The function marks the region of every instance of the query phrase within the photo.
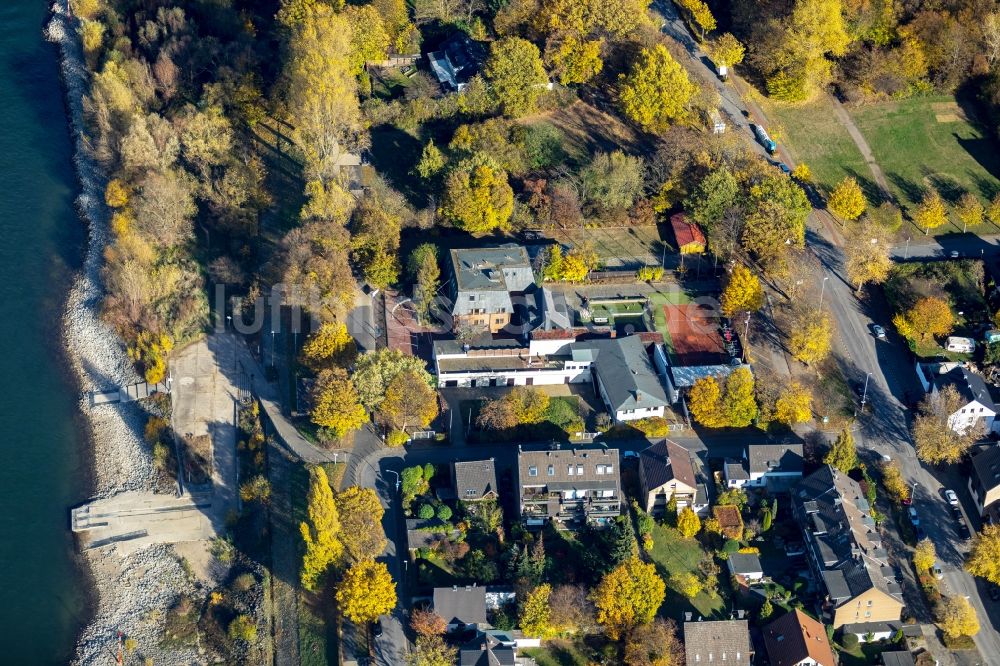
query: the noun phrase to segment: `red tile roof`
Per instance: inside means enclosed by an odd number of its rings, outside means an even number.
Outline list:
[[[695,224],[689,221],[684,213],[677,213],[669,217],[679,249],[691,244],[696,243],[704,247],[706,243],[706,239],[700,228]]]
[[[766,648],[772,666],[789,666],[798,664],[808,657],[821,666],[835,666],[836,662],[823,625],[798,609],[795,609],[765,627],[763,631]]]

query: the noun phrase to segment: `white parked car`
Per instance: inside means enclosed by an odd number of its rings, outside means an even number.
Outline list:
[[[959,500],[956,493],[953,490],[947,489],[943,492],[949,504],[957,506],[959,504]]]

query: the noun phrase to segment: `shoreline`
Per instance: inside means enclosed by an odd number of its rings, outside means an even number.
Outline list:
[[[83,98],[88,90],[89,74],[66,0],[54,0],[43,32],[45,39],[56,46],[79,191],[74,204],[87,230],[83,257],[64,302],[60,340],[64,362],[80,395],[79,412],[75,417],[89,477],[86,490],[89,498],[107,497],[128,490],[156,490],[156,476],[150,451],[142,438],[147,414],[137,404],[111,405],[92,411],[85,396],[88,391],[139,381],[121,338],[99,316],[104,293],[101,278],[103,253],[110,240],[109,213],[102,197],[106,178],[100,166],[88,155],[84,130]],[[199,656],[183,649],[165,655],[159,645],[161,620],[178,595],[195,591],[172,547],[156,546],[122,557],[113,546],[81,552],[74,547],[74,560],[86,577],[86,612],[73,648],[72,662],[81,664],[102,663],[117,649],[118,631],[138,641],[140,654],[154,657],[157,664],[178,661],[196,664]]]

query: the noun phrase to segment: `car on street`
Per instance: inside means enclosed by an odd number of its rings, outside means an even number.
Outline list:
[[[383,630],[380,618],[372,623],[372,635],[376,638],[380,638],[383,634]]]
[[[918,514],[914,506],[910,506],[908,509],[908,515],[911,522],[915,526],[919,526],[920,522]]]
[[[952,258],[960,258],[960,254],[957,250],[953,250],[949,252],[949,257]]]
[[[959,500],[957,495],[954,490],[949,489],[944,490],[944,495],[949,504],[953,506],[959,506]]]
[[[792,170],[789,166],[782,162],[779,162],[777,165],[780,170],[787,175],[791,174]]]
[[[887,340],[886,332],[885,328],[877,324],[872,325],[872,330],[876,338],[880,340]]]
[[[638,452],[629,450],[623,452],[622,456],[627,459],[637,459],[640,457]]]
[[[916,526],[915,532],[916,534],[916,541],[920,541],[926,538],[926,534],[921,526]]]
[[[963,515],[959,506],[957,505],[951,505],[951,511],[954,518],[959,521],[963,519]]]
[[[991,600],[995,602],[1000,600],[1000,587],[994,584],[990,584],[988,587],[988,594]]]
[[[967,540],[971,539],[971,533],[967,524],[963,520],[958,523],[957,531],[959,535],[962,540]]]
[[[939,562],[936,562],[932,565],[931,570],[932,574],[939,580],[943,579],[943,571]]]

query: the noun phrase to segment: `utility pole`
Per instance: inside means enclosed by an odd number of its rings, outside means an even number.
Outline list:
[[[904,256],[904,260],[908,259],[908,251],[910,240],[910,239],[909,235],[906,239],[906,246]]]
[[[866,376],[862,398],[861,403],[861,412],[864,413],[864,407],[866,402],[867,394],[867,390],[870,377],[873,374],[869,371]]]
[[[825,276],[822,281],[821,296],[819,301],[819,305],[818,310],[821,311],[822,309],[822,305],[825,293],[825,289],[827,281],[829,280],[829,276]]]
[[[744,362],[746,362],[748,357],[748,348],[749,344],[748,339],[748,333],[751,313],[747,312],[745,322],[745,331],[743,341],[743,352]]]

